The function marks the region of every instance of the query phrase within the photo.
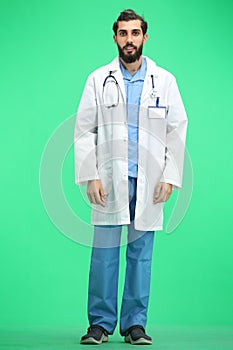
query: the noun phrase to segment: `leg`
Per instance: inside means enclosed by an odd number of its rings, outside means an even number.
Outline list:
[[[90,325],[98,325],[103,327],[109,334],[113,333],[117,323],[117,301],[118,285],[119,263],[119,250],[122,226],[115,225],[117,226],[94,226],[94,237],[89,278],[88,301],[88,317]]]
[[[134,228],[134,216],[136,201],[136,178],[132,181],[134,193],[131,196],[130,208],[131,222],[128,228],[128,243],[126,257],[127,264],[123,297],[121,310],[120,329],[121,335],[125,335],[127,330],[134,325],[140,325],[144,327],[146,326],[149,297],[150,288],[151,266],[154,237],[154,231],[149,231],[145,232],[136,230]]]
[[[127,258],[127,263],[124,292],[122,302],[120,331],[122,335],[125,335],[126,330],[133,325],[142,325],[145,329],[147,318],[147,314],[150,288],[151,268],[152,255],[154,236],[154,232],[145,232],[143,236],[141,231],[137,231],[140,232],[140,237],[133,241],[131,236],[130,244],[128,243],[126,258]],[[133,223],[131,223],[129,229],[129,236],[136,233],[133,227]]]

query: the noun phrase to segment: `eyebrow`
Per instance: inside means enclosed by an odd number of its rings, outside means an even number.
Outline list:
[[[127,32],[128,30],[135,31],[141,31],[141,28],[135,28],[133,29],[120,29],[117,31],[122,32]]]

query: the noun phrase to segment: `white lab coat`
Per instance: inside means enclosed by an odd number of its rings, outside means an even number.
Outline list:
[[[106,207],[92,204],[92,214],[91,223],[95,225],[122,225],[130,223],[128,190],[128,129],[127,124],[125,87],[119,64],[118,56],[111,63],[96,70],[88,77],[78,110],[75,127],[74,138],[75,168],[75,182],[79,185],[86,185],[88,180],[101,179],[106,197]],[[180,189],[182,185],[182,177],[187,121],[187,117],[174,76],[165,70],[159,67],[150,59],[146,56],[147,64],[147,70],[142,92],[139,114],[138,145],[138,165],[137,196],[134,225],[137,230],[147,231],[162,230],[163,226],[163,203],[153,204],[154,191],[159,182],[171,183],[174,189]],[[119,85],[119,102],[116,107],[106,108],[107,104],[116,102],[117,85],[111,81],[105,85],[103,94],[103,82],[111,71]],[[156,100],[152,95],[152,74],[154,78],[154,87],[159,98],[159,105],[167,108],[154,108]]]

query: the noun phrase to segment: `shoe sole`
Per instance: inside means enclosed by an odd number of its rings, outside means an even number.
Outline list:
[[[81,339],[80,344],[100,344],[104,342],[108,342],[108,337],[104,335],[103,335],[100,340],[96,340],[95,338],[91,337],[84,340],[82,340]]]
[[[152,345],[152,340],[148,340],[144,338],[140,338],[136,340],[133,340],[130,335],[129,335],[125,337],[125,342],[128,343],[132,344],[133,345]]]

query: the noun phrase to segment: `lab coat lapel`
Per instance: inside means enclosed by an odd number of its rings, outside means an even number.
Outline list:
[[[147,69],[146,76],[144,82],[141,98],[141,106],[143,106],[143,105],[147,107],[148,102],[148,98],[150,94],[152,91],[152,80],[151,75],[155,76],[154,77],[154,82],[155,90],[156,90],[158,74],[157,73],[157,67],[155,63],[147,57],[145,56],[147,64]]]
[[[121,91],[121,95],[123,99],[123,102],[126,103],[126,98],[125,87],[123,77],[120,68],[119,61],[119,57],[116,57],[109,65],[108,67],[109,71],[109,75],[111,70],[112,72],[112,73],[115,77],[119,85]]]

